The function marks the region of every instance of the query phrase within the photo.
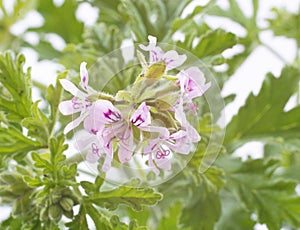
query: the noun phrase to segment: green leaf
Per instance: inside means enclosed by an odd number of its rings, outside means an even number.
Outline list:
[[[0,138],[1,142],[0,149],[0,155],[7,154],[13,154],[26,153],[29,151],[38,149],[42,147],[41,143],[36,142],[31,139],[24,136],[22,132],[18,129],[11,125],[8,128],[0,127]]]
[[[32,159],[34,160],[35,164],[36,167],[46,169],[47,171],[48,172],[52,170],[52,166],[48,160],[44,159],[38,154],[33,152],[32,155]]]
[[[143,205],[155,205],[158,201],[162,199],[162,195],[156,192],[150,188],[135,188],[124,186],[122,186],[115,189],[107,191],[101,191],[91,196],[85,198],[86,201],[91,202],[99,206],[103,207],[103,206],[109,209],[113,210],[117,208],[121,204],[125,204],[129,206],[133,209],[138,211],[141,210]]]
[[[68,223],[64,224],[71,230],[75,229],[78,230],[89,230],[89,229],[86,217],[86,211],[84,206],[82,205],[81,204],[78,215],[76,215],[72,221]]]
[[[105,0],[103,1],[95,1],[93,4],[100,7],[102,16],[99,17],[99,21],[111,25],[117,25],[125,36],[130,36],[132,32],[133,34],[134,41],[143,42],[147,41],[147,36],[149,35],[156,36],[160,42],[171,38],[171,34],[169,33],[169,29],[172,25],[174,20],[180,17],[184,9],[192,0],[177,0],[169,1],[165,0],[151,1],[140,1],[136,0],[112,1]]]
[[[124,223],[120,222],[118,216],[114,215],[109,218],[111,219],[109,219],[105,216],[103,212],[100,213],[94,206],[90,205],[86,205],[86,211],[88,215],[92,218],[95,224],[96,228],[97,229],[120,230],[127,230],[128,228],[128,226]]]
[[[207,13],[214,16],[227,18],[237,23],[243,27],[246,31],[246,37],[238,38],[238,42],[244,49],[242,52],[235,55],[233,57],[226,61],[228,65],[228,69],[226,72],[230,77],[241,65],[257,46],[260,45],[259,36],[260,29],[256,23],[257,19],[258,5],[258,0],[253,0],[252,2],[253,12],[252,16],[248,17],[244,14],[239,5],[238,1],[234,0],[229,0],[229,7],[225,9],[221,8],[216,4],[211,7],[207,8]]]
[[[31,31],[36,31],[42,33],[56,33],[64,39],[66,43],[77,43],[82,41],[83,23],[78,21],[75,14],[76,10],[78,6],[78,2],[71,0],[65,0],[63,4],[59,7],[55,6],[54,1],[39,1],[39,6],[38,4],[37,10],[41,13],[43,17],[45,22],[42,27],[38,28],[32,28]],[[55,15],[55,17],[52,16]]]
[[[279,179],[273,176],[275,170],[279,164],[278,160],[271,159],[267,160],[263,159],[248,160],[242,163],[239,159],[235,159],[231,157],[225,157],[220,159],[220,163],[223,167],[227,176],[227,181],[226,188],[232,192],[247,210],[256,214],[259,222],[267,225],[269,229],[280,229],[283,222],[285,222],[295,227],[300,227],[300,197],[295,193],[296,182],[288,180]]]
[[[63,154],[64,152],[68,147],[68,145],[63,143],[65,140],[63,135],[61,135],[56,138],[54,137],[50,139],[50,146],[49,146],[51,154],[50,155],[50,159],[52,166],[54,169],[58,169],[58,164],[66,159],[66,156]]]
[[[30,70],[29,68],[27,72],[28,73],[24,73],[23,66],[25,62],[25,57],[22,55],[18,55],[16,58],[10,51],[0,55],[0,82],[5,88],[7,93],[3,95],[0,95],[0,107],[7,115],[7,119],[12,120],[17,122],[21,121],[25,117],[29,117],[31,114],[30,109],[32,104],[31,95]]]
[[[216,225],[216,229],[219,230],[238,230],[243,229],[247,230],[248,229],[250,230],[254,229],[255,221],[251,219],[251,213],[241,206],[239,201],[234,198],[231,193],[224,191],[223,192],[223,197],[221,192],[221,196],[222,214],[220,219]]]
[[[101,57],[115,50],[120,48],[124,37],[119,28],[112,24],[108,25],[103,23],[98,23],[90,27],[86,27],[83,34],[84,42],[77,45],[72,44],[68,44],[63,51],[60,59],[60,63],[64,64],[67,68],[78,69],[81,62],[84,61],[90,64],[94,63]]]
[[[31,112],[32,116],[23,119],[21,124],[26,128],[28,129],[28,136],[29,136],[33,138],[40,143],[45,146],[47,146],[48,142],[49,131],[48,130],[48,125],[49,121],[45,114],[38,109],[38,103],[41,101],[36,101],[31,107]]]
[[[157,228],[156,228],[157,230],[174,229],[178,229],[179,219],[179,218],[181,214],[182,205],[180,202],[176,202],[174,205],[169,208],[168,214],[163,216]]]
[[[223,185],[223,171],[215,167],[211,167],[204,173],[199,173],[198,177],[200,177],[200,184],[195,186],[190,187],[192,191],[192,196],[189,203],[183,208],[182,213],[180,219],[181,224],[188,229],[195,230],[213,229],[215,224],[221,216],[221,204],[219,195],[219,191]]]
[[[227,32],[221,29],[216,29],[218,30],[209,31],[205,34],[201,36],[199,41],[197,45],[195,47],[193,51],[197,56],[197,57],[201,58],[215,55],[220,54],[225,50],[234,46],[237,42],[236,36],[233,33]]]
[[[286,37],[295,39],[297,42],[299,48],[300,44],[300,36],[299,32],[300,16],[299,12],[296,14],[291,13],[284,9],[278,9],[274,8],[272,12],[276,15],[273,19],[269,19],[270,25],[270,27],[276,36],[284,36]]]
[[[226,130],[225,143],[230,150],[235,149],[245,142],[253,140],[262,140],[262,138],[277,137],[292,137],[299,136],[300,118],[300,107],[297,107],[287,112],[283,111],[285,105],[297,88],[299,77],[299,71],[291,67],[285,67],[282,71],[280,78],[275,78],[272,74],[268,74],[262,86],[261,90],[257,96],[250,94],[246,101],[245,105],[241,107],[238,113],[227,126]]]

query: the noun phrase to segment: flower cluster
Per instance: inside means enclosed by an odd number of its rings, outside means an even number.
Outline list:
[[[140,61],[143,67],[143,71],[136,79],[133,85],[119,92],[114,96],[95,91],[88,84],[88,74],[85,61],[80,65],[81,84],[81,91],[73,83],[64,79],[60,81],[64,89],[74,95],[72,99],[61,103],[58,108],[64,116],[80,112],[80,116],[66,126],[64,132],[67,133],[83,122],[84,129],[88,132],[87,138],[78,140],[77,145],[80,151],[87,150],[86,160],[90,162],[96,162],[101,158],[105,158],[101,169],[106,173],[110,168],[114,158],[121,163],[129,162],[135,154],[140,154],[148,165],[156,174],[160,174],[160,169],[171,170],[171,159],[174,153],[189,154],[193,149],[194,143],[200,142],[200,136],[195,128],[188,122],[187,114],[197,115],[197,104],[193,99],[201,96],[210,87],[210,83],[206,83],[203,73],[196,67],[191,67],[185,70],[181,70],[177,75],[171,75],[167,72],[175,69],[184,63],[186,59],[186,55],[180,55],[174,50],[164,52],[156,43],[156,37],[149,36],[149,46],[140,45],[141,50],[149,52],[149,62],[147,63],[143,54],[138,51]],[[118,152],[118,158],[114,157],[114,152]]]

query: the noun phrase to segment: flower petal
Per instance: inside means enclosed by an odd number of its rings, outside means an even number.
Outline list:
[[[145,51],[149,51],[155,48],[156,47],[157,39],[156,37],[149,35],[148,38],[149,42],[148,46],[146,46],[142,44],[139,45],[140,48]]]
[[[211,86],[211,82],[205,84],[205,80],[206,80],[203,73],[199,68],[195,67],[191,67],[185,71],[186,74],[188,78],[190,78],[196,85],[195,93],[191,92],[189,97],[192,99],[193,98],[203,95],[206,90]]]
[[[151,123],[150,114],[150,106],[147,106],[145,102],[144,102],[140,104],[140,105],[137,109],[132,115],[130,119],[130,122],[134,124],[136,126],[145,126],[150,124]]]
[[[68,101],[64,101],[60,103],[58,107],[60,112],[64,115],[68,115],[76,113],[81,111],[82,109],[78,107],[74,107],[74,104],[72,100],[66,100]]]
[[[112,124],[116,122],[121,121],[123,118],[121,113],[110,101],[104,100],[97,100],[99,101],[95,102],[93,108],[91,108],[91,115],[93,118],[91,119],[95,119],[100,121],[105,124]]]
[[[103,172],[107,172],[111,167],[111,166],[113,159],[113,152],[112,148],[111,148],[109,153],[107,153],[103,164],[102,166],[102,170]]]
[[[69,92],[73,95],[77,97],[84,98],[86,98],[88,95],[84,93],[76,87],[73,83],[68,80],[64,79],[60,79],[60,83],[65,90]]]
[[[88,82],[89,78],[87,69],[86,68],[87,63],[86,62],[82,62],[80,66],[80,72],[81,82],[80,84],[83,89],[87,91],[88,87]]]
[[[165,170],[170,170],[171,168],[171,162],[169,158],[163,158],[159,159],[155,158],[155,162],[158,167]]]
[[[66,134],[75,128],[79,126],[79,125],[85,118],[85,114],[81,114],[79,117],[69,123],[68,124],[65,128],[64,130],[64,134]]]
[[[186,55],[179,55],[175,50],[171,50],[171,51],[166,52],[163,57],[164,61],[165,59],[166,67],[166,71],[176,68],[184,63],[187,58]]]
[[[84,121],[84,126],[85,130],[89,132],[89,133],[96,134],[99,130],[103,129],[105,125],[104,124],[100,119],[98,119],[94,116],[89,115]]]

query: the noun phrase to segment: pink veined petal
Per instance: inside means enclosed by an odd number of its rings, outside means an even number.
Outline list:
[[[197,87],[197,91],[196,95],[199,96],[203,95],[206,90],[211,86],[211,82],[205,84],[205,80],[206,80],[203,73],[199,68],[195,67],[191,67],[184,72],[187,74],[188,78],[191,78],[194,83],[195,81],[195,83]],[[196,97],[197,96],[193,95],[192,98]]]
[[[183,64],[187,58],[186,55],[179,55],[176,51],[172,50],[167,52],[166,52],[163,57],[164,61],[165,59],[166,67],[166,71],[176,68]]]
[[[115,131],[115,135],[117,138],[118,143],[119,141],[119,147],[118,156],[121,163],[124,163],[129,161],[130,160],[133,153],[133,138],[132,127],[126,123],[124,122],[122,126],[117,125],[116,129],[114,128],[113,128]]]
[[[95,102],[93,108],[91,109],[91,113],[94,118],[92,119],[99,119],[102,123],[107,124],[111,124],[122,120],[123,118],[121,113],[110,101],[104,100],[97,100],[99,101]]]
[[[60,112],[64,115],[68,115],[76,113],[81,111],[82,109],[78,107],[79,108],[74,108],[74,104],[73,104],[72,100],[66,100],[68,101],[64,101],[60,103],[58,107]]]
[[[90,150],[89,150],[86,155],[86,161],[90,162],[88,163],[93,163],[97,162],[100,158],[97,154],[95,154]]]
[[[85,114],[81,114],[79,117],[69,123],[68,124],[65,128],[64,130],[64,134],[66,134],[78,126],[79,126],[79,125],[85,118]]]
[[[64,79],[60,79],[60,82],[62,86],[65,90],[69,92],[73,95],[80,98],[86,98],[88,95],[84,93],[76,87],[73,83],[68,80]]]
[[[163,158],[159,159],[155,158],[155,162],[158,167],[165,170],[170,170],[171,168],[171,163],[170,159],[166,158]]]
[[[149,51],[150,53],[150,64],[152,64],[163,60],[164,52],[161,48],[157,46],[157,47],[154,48]]]
[[[102,120],[96,118],[95,116],[89,115],[84,121],[84,126],[85,130],[89,132],[89,133],[96,134],[99,130],[103,129],[105,125],[104,125],[103,121],[100,121]]]
[[[82,62],[80,66],[80,73],[81,79],[81,83],[80,83],[82,88],[87,91],[88,87],[88,82],[89,78],[87,69],[86,68],[87,63],[86,62]]]
[[[152,139],[148,140],[147,144],[144,148],[144,155],[148,154],[152,154],[154,150],[155,151],[156,150],[158,146],[157,145],[160,140],[159,138],[155,138],[157,139]]]
[[[115,135],[115,134],[113,130],[111,127],[107,127],[102,129],[96,134],[99,142],[99,144],[105,153],[108,154],[111,152],[112,146],[112,139]]]
[[[145,102],[144,102],[140,104],[140,105],[137,109],[132,115],[130,119],[130,122],[134,124],[136,126],[145,126],[150,124],[151,123],[150,108],[151,107],[147,106]]]

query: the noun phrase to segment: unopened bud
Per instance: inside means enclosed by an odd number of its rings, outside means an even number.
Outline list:
[[[63,212],[60,206],[61,205],[56,204],[55,205],[51,205],[49,208],[48,213],[49,218],[53,221],[57,222],[61,219]]]
[[[66,211],[71,211],[73,207],[74,203],[72,199],[67,197],[65,197],[61,199],[60,202],[61,207]]]

